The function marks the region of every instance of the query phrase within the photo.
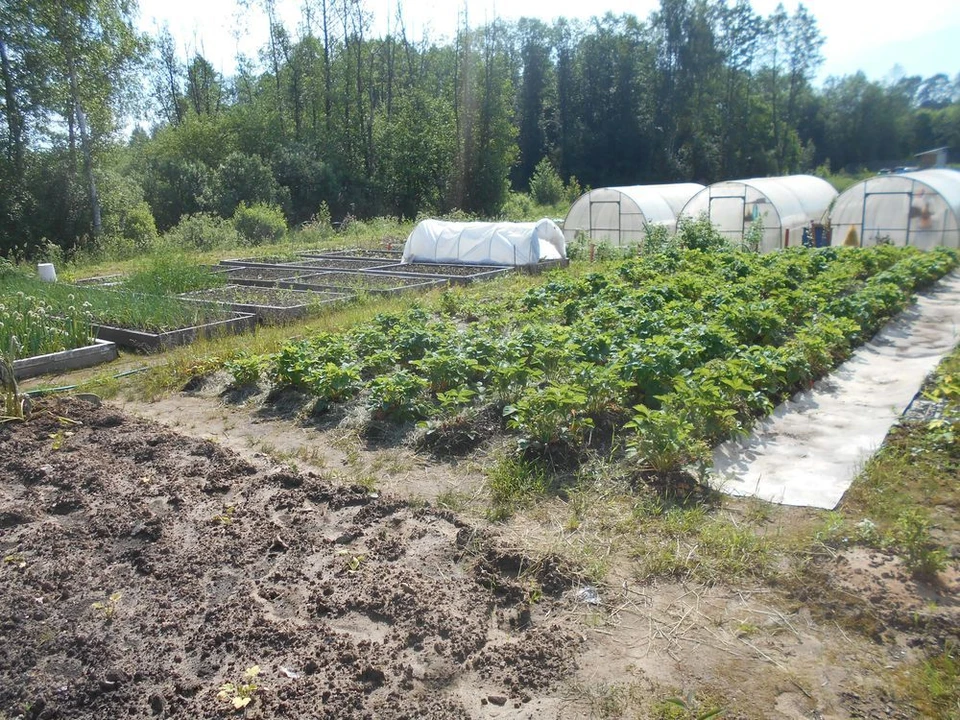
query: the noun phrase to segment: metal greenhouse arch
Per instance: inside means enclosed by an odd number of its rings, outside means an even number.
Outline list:
[[[725,181],[712,184],[695,195],[682,209],[681,215],[694,218],[706,215],[719,232],[733,242],[742,242],[747,233],[756,223],[760,223],[763,229],[759,250],[766,252],[802,243],[804,231],[822,220],[837,192],[826,180],[810,175],[789,176]]]
[[[695,183],[679,183],[675,184],[611,187],[594,189],[584,194],[576,200],[567,214],[563,227],[564,236],[567,243],[574,241],[578,233],[583,232],[595,241],[607,241],[618,247],[641,243],[645,236],[647,226],[663,225],[671,232],[675,231],[678,214],[685,203],[705,186]]]
[[[960,248],[960,172],[948,169],[931,169],[908,173],[872,177],[851,187],[838,197],[829,213],[834,245],[871,246],[883,241],[896,245],[911,245],[926,249],[938,246]]]

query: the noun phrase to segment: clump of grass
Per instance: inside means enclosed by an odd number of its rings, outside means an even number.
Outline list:
[[[746,577],[766,577],[773,571],[774,549],[772,542],[758,534],[749,526],[737,524],[723,516],[709,516],[702,504],[687,508],[679,507],[670,508],[657,518],[642,522],[643,532],[632,553],[638,560],[637,575],[644,579],[655,577],[691,578],[702,582],[711,583]]]
[[[509,518],[516,510],[547,491],[549,485],[545,469],[540,464],[517,457],[506,456],[494,464],[487,472],[487,481],[491,496],[491,508],[488,514],[491,520],[499,521]]]
[[[224,275],[213,271],[207,267],[196,263],[195,259],[183,254],[171,253],[154,256],[140,268],[123,281],[124,289],[134,293],[153,295],[172,295],[222,286],[226,283]]]
[[[948,644],[941,653],[926,659],[914,665],[903,668],[898,672],[897,682],[900,693],[906,696],[922,717],[932,720],[952,720],[960,716],[960,656],[956,644]]]

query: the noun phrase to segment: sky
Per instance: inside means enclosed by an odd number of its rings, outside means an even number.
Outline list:
[[[816,81],[863,70],[871,80],[888,80],[894,71],[926,77],[942,72],[954,79],[960,72],[960,3],[955,0],[925,0],[920,6],[901,0],[808,0],[804,3],[817,20],[826,41],[823,50],[825,61]],[[223,74],[233,75],[238,51],[255,59],[267,36],[267,23],[255,0],[248,0],[249,9],[243,9],[236,0],[140,0],[140,28],[151,33],[166,22],[184,57],[197,49]],[[594,3],[581,0],[468,0],[469,25],[480,25],[495,18],[537,17],[549,22],[559,16],[584,19],[610,11],[615,14],[630,13],[644,19],[660,5],[656,0],[600,0]],[[452,37],[465,0],[401,0],[408,38],[419,39],[426,33],[433,40]],[[386,34],[388,18],[394,17],[398,0],[363,0],[374,21],[374,34]],[[301,20],[301,0],[275,0],[287,29],[294,29]],[[780,0],[752,0],[753,9],[762,15],[770,15]],[[789,13],[796,9],[796,0],[783,1]]]

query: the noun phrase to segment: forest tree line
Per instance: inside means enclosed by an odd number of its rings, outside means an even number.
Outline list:
[[[960,149],[960,75],[870,80],[860,73],[812,84],[822,63],[823,37],[814,18],[803,6],[762,17],[744,0],[664,0],[646,19],[608,14],[585,22],[524,19],[472,27],[464,15],[453,39],[438,42],[408,36],[400,8],[386,36],[374,36],[371,16],[361,0],[305,0],[297,27],[283,25],[273,0],[258,0],[270,20],[270,37],[256,59],[240,57],[233,75],[224,76],[198,51],[184,63],[168,31],[149,36],[135,31],[136,5],[130,0],[6,0],[0,12],[1,124],[0,253],[34,254],[50,242],[65,249],[95,248],[112,238],[145,249],[160,233],[197,217],[230,218],[240,209],[271,208],[291,225],[321,219],[451,212],[496,217],[512,191],[527,191],[533,179],[554,172],[575,187],[729,179],[820,170],[856,169],[908,158],[916,151],[944,145]],[[135,117],[151,117],[149,124],[128,132]]]

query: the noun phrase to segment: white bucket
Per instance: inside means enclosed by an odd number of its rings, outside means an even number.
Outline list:
[[[55,268],[52,263],[39,263],[37,267],[40,279],[46,282],[57,282],[57,277]]]

